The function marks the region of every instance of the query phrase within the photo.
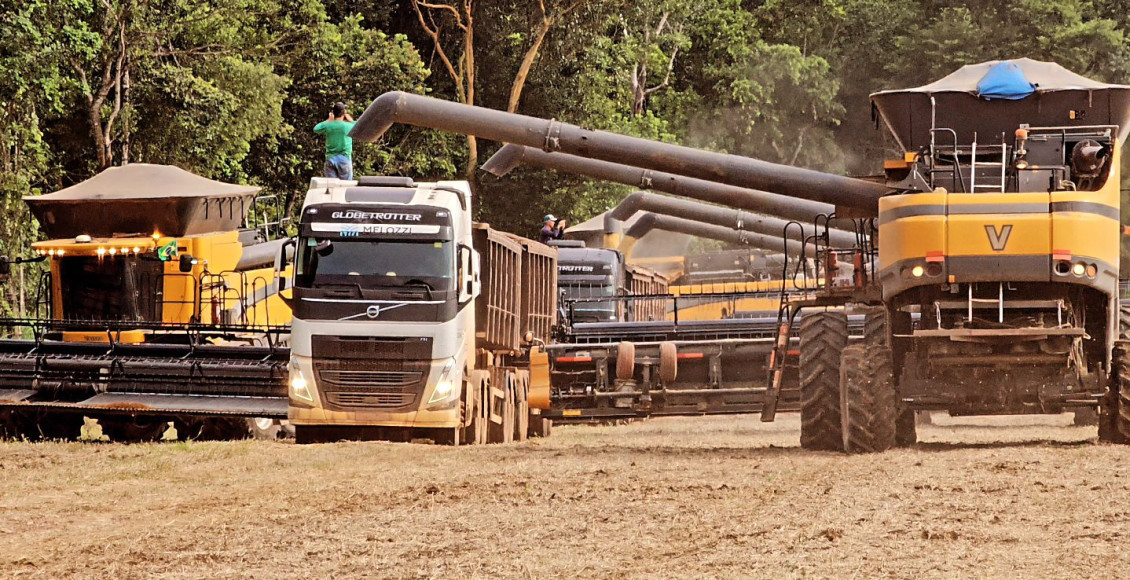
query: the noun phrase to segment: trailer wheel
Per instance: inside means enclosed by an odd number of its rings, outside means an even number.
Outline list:
[[[1111,370],[1108,391],[1100,408],[1099,431],[1099,439],[1108,442],[1122,444],[1130,444],[1130,342],[1124,341],[1117,341],[1112,352]]]
[[[844,451],[851,453],[863,453],[884,451],[894,446],[898,413],[898,399],[893,377],[890,350],[884,346],[859,344],[853,344],[844,348],[840,372],[840,409]]]
[[[666,385],[670,385],[674,383],[677,377],[677,367],[678,363],[677,354],[677,348],[675,344],[671,342],[662,342],[659,346],[659,353],[660,357],[659,372],[660,380]]]
[[[896,424],[895,445],[899,447],[907,447],[912,446],[917,443],[916,420],[916,412],[908,408],[904,408],[899,412]]]
[[[635,346],[633,342],[623,341],[618,344],[616,362],[616,379],[621,380],[632,380],[635,368]]]
[[[516,376],[516,394],[517,404],[515,408],[514,433],[514,441],[524,441],[528,438],[530,421],[528,396],[529,388],[529,375],[528,371],[519,371]]]
[[[847,343],[847,318],[843,312],[825,312],[810,313],[801,319],[799,334],[800,340],[800,355],[799,359],[801,402],[801,428],[800,441],[802,448],[810,450],[843,450],[840,419],[839,382],[841,355]]]

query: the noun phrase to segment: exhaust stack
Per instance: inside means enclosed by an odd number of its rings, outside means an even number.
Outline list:
[[[505,143],[512,143],[649,169],[668,172],[745,188],[759,189],[793,197],[837,205],[877,215],[878,199],[890,190],[881,184],[812,170],[771,163],[741,156],[718,153],[611,133],[584,129],[574,125],[440,100],[402,92],[388,92],[375,99],[358,120],[350,135],[361,142],[379,139],[395,122],[470,135]]]

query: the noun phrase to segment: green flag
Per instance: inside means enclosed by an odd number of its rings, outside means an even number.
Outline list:
[[[176,240],[172,240],[163,246],[159,247],[157,251],[158,258],[162,261],[167,261],[171,260],[177,256],[177,244]]]

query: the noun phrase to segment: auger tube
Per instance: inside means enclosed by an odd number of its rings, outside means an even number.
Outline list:
[[[534,148],[508,143],[482,165],[482,169],[496,176],[502,176],[522,165],[565,172],[693,199],[723,205],[810,224],[820,215],[832,215],[836,207],[830,204],[796,198],[668,173],[560,153],[548,153]]]
[[[352,138],[365,142],[377,141],[394,123],[399,123],[476,136],[504,143],[511,143],[671,173],[748,188],[759,189],[797,198],[827,203],[854,209],[873,215],[877,214],[878,199],[890,191],[883,185],[853,178],[767,162],[741,156],[719,153],[600,131],[588,130],[574,125],[440,100],[402,92],[389,92],[380,96],[371,103],[350,133]]]

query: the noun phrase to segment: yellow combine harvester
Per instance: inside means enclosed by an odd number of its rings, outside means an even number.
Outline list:
[[[106,170],[90,180],[52,194],[25,198],[48,240],[32,244],[33,257],[0,262],[6,273],[12,265],[41,264],[23,278],[41,277],[34,298],[35,316],[0,321],[11,337],[0,342],[0,429],[14,436],[72,437],[79,435],[83,416],[99,419],[103,432],[115,439],[151,439],[160,436],[172,421],[181,436],[224,437],[247,435],[249,427],[271,433],[273,417],[286,417],[286,349],[283,343],[292,314],[277,294],[281,242],[267,241],[265,230],[242,228],[258,189],[216,182],[167,166],[136,164]]]

